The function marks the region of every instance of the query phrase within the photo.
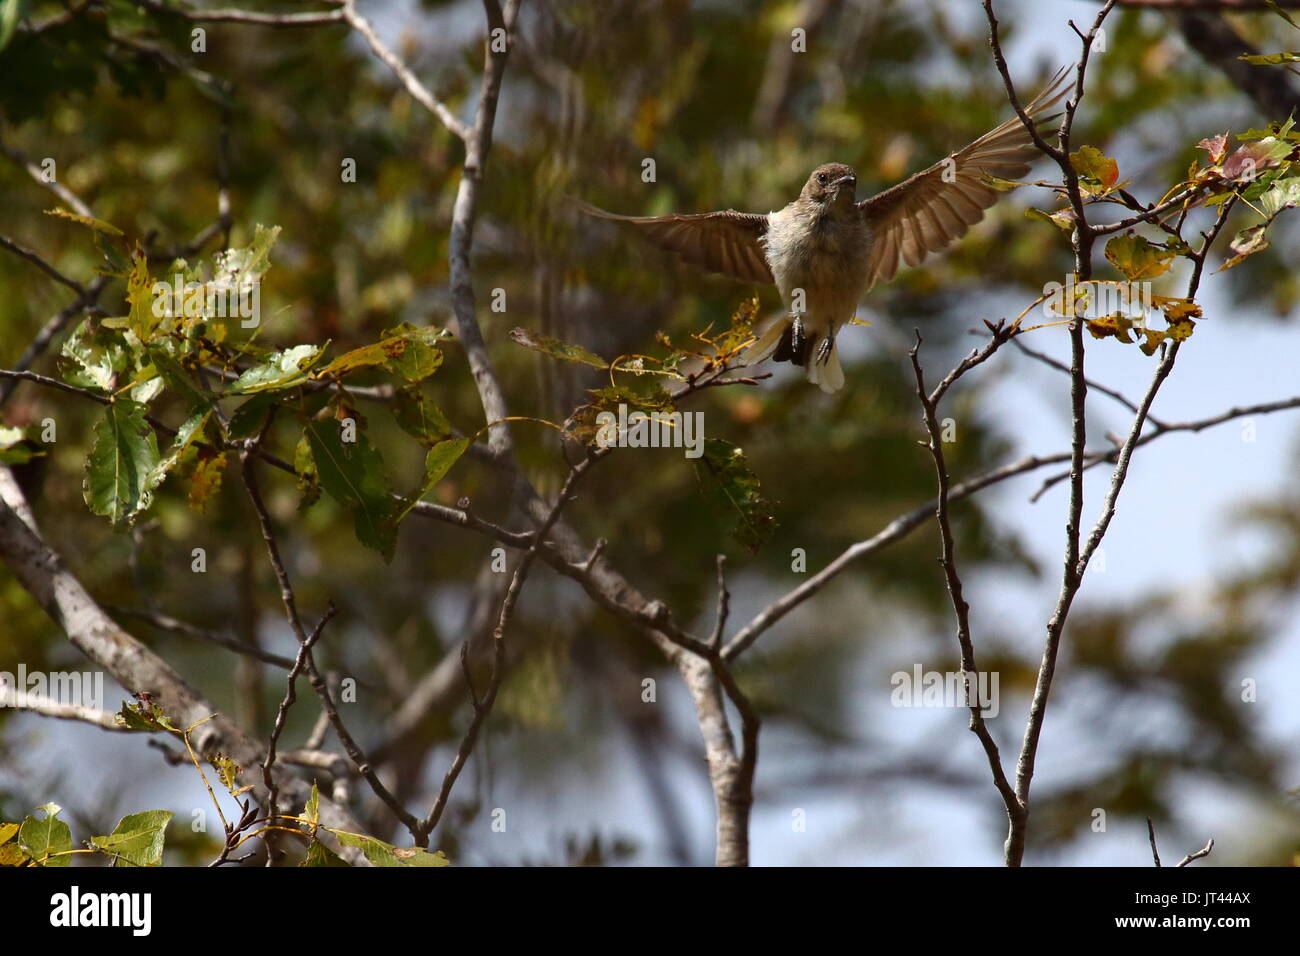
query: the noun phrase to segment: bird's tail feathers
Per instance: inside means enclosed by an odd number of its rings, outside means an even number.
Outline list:
[[[826,393],[833,393],[843,387],[845,379],[835,343],[831,342],[829,352],[824,359],[819,355],[814,356],[808,363],[806,369],[807,379]]]
[[[770,357],[779,345],[790,323],[788,317],[777,317],[752,345],[748,347],[741,357],[745,365],[754,365]]]

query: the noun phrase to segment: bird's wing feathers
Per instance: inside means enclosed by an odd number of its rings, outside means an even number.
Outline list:
[[[1013,180],[1027,174],[1033,157],[1027,152],[1033,144],[1019,117],[1015,116],[948,158],[894,186],[857,204],[875,234],[868,266],[868,285],[893,279],[901,262],[916,267],[928,254],[941,251],[981,220],[985,209],[995,204],[1002,193],[983,182],[984,175]],[[1054,118],[1045,114],[1065,95],[1066,67],[1062,69],[1024,110],[1038,124]]]
[[[772,284],[774,280],[766,261],[760,240],[767,232],[767,219],[765,215],[743,213],[732,210],[692,215],[672,215],[653,217],[636,217],[613,214],[575,200],[575,204],[585,213],[596,217],[631,224],[647,239],[681,257],[685,262],[708,271],[720,273],[747,282]]]

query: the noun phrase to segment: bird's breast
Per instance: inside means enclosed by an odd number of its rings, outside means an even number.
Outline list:
[[[769,228],[764,242],[766,258],[779,290],[789,306],[794,291],[803,289],[808,312],[812,313],[828,310],[838,313],[855,307],[865,282],[870,241],[870,230],[856,213],[849,217],[838,217],[828,214],[812,214],[793,205],[769,215]]]

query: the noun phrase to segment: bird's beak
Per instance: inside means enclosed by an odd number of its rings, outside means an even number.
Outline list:
[[[846,175],[837,180],[833,185],[837,188],[847,187],[854,190],[856,186],[856,177],[852,175]]]

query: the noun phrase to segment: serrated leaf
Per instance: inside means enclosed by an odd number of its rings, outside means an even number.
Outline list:
[[[749,467],[742,449],[728,442],[717,439],[706,439],[703,455],[697,465],[698,473],[708,478],[731,513],[731,534],[751,552],[756,552],[776,527],[773,504],[763,496],[759,480]]]
[[[361,543],[380,552],[387,560],[391,560],[396,538],[396,509],[383,468],[382,456],[371,445],[363,432],[359,432],[355,442],[342,442],[338,422],[310,422],[305,430],[321,486],[328,494],[353,512],[355,533]]]
[[[105,416],[96,427],[94,443],[86,464],[86,475],[83,484],[83,497],[92,512],[107,517],[116,525],[129,520],[149,506],[151,499],[149,484],[160,459],[156,438],[151,427],[145,420],[145,407],[130,400],[120,399],[105,407]]]
[[[130,814],[122,818],[111,835],[94,837],[89,841],[91,846],[112,857],[114,866],[145,867],[161,867],[167,825],[175,814],[164,810],[152,810]]]
[[[237,786],[237,778],[242,768],[226,755],[219,752],[213,756],[209,762],[215,771],[219,780],[227,790],[234,790]]]
[[[512,341],[527,348],[570,362],[584,364],[603,370],[609,368],[609,362],[579,345],[569,344],[551,336],[521,328],[514,328],[509,334]]]
[[[128,326],[142,344],[148,344],[163,319],[154,313],[153,281],[149,273],[147,256],[138,246],[132,253],[132,269],[128,278],[127,291],[127,300],[129,304]]]
[[[1132,232],[1113,237],[1107,242],[1104,256],[1129,280],[1138,280],[1154,278],[1168,271],[1175,256],[1174,252]]]
[[[267,363],[248,369],[229,388],[230,394],[250,394],[260,392],[285,390],[305,383],[308,379],[307,373],[324,352],[325,346],[303,344],[272,354]]]
[[[62,808],[52,802],[36,809],[45,813],[43,820],[28,815],[21,825],[18,838],[19,845],[26,854],[43,866],[52,867],[67,867],[70,863],[70,855],[54,856],[53,854],[65,854],[72,849],[71,831],[67,824],[56,818]]]
[[[298,866],[303,867],[349,867],[348,863],[341,858],[326,846],[318,841],[314,841],[309,847],[304,859]]]
[[[184,454],[192,444],[200,439],[212,413],[209,408],[197,408],[180,427],[166,456],[155,465],[146,482],[146,490],[151,493],[163,482],[180,461]]]
[[[118,724],[132,731],[181,733],[172,720],[155,705],[136,702],[124,702],[122,708],[114,715]]]
[[[115,390],[117,376],[127,368],[130,356],[121,332],[108,327],[100,320],[89,318],[82,322],[65,341],[61,351],[64,356],[73,360],[78,368],[65,370],[64,377],[67,381],[78,386],[107,391]]]
[[[418,327],[405,324],[386,331],[379,342],[350,351],[314,373],[314,377],[342,376],[363,367],[382,366],[413,382],[418,382],[438,369],[443,361],[443,352],[434,344],[445,335],[441,330],[433,327]]]
[[[1228,131],[1202,140],[1196,146],[1207,151],[1210,164],[1215,165],[1221,164],[1226,156],[1228,136]]]
[[[326,828],[337,837],[341,845],[351,848],[359,849],[375,867],[447,867],[449,863],[442,851],[432,853],[420,848],[398,848],[369,836]]]
[[[46,215],[71,221],[88,227],[101,234],[115,238],[119,238],[125,235],[123,231],[112,224],[102,220],[91,217],[87,217],[57,208],[44,210]]]

